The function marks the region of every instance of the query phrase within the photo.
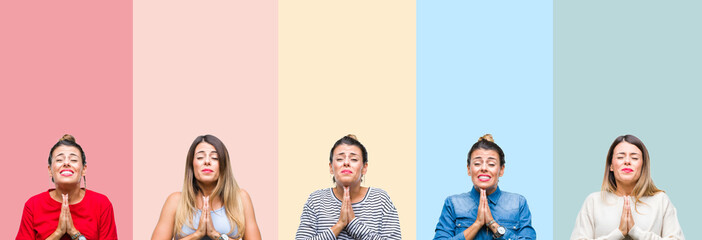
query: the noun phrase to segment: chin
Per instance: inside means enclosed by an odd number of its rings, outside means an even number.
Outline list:
[[[488,189],[494,188],[496,185],[492,183],[487,182],[487,183],[480,182],[478,183],[474,183],[474,186],[478,188],[487,190]]]

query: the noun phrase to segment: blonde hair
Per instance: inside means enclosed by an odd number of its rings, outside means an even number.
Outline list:
[[[640,199],[647,196],[652,196],[659,192],[665,192],[656,187],[650,175],[650,158],[646,147],[640,139],[632,135],[624,135],[616,138],[610,147],[607,156],[604,177],[602,185],[602,192],[608,192],[616,194],[617,189],[617,185],[614,173],[610,169],[614,155],[614,150],[616,146],[622,142],[626,142],[636,146],[642,153],[642,160],[641,173],[636,183],[632,192],[635,199],[635,210],[636,208],[636,203],[643,203]]]
[[[192,144],[187,155],[185,177],[180,200],[176,211],[174,235],[182,234],[182,226],[185,225],[193,229],[193,217],[197,209],[196,200],[198,194],[202,194],[202,190],[194,176],[193,161],[195,153],[195,149],[197,145],[204,142],[213,145],[219,157],[219,178],[213,192],[209,197],[213,198],[217,197],[221,199],[226,215],[230,223],[230,232],[226,235],[231,236],[234,227],[237,227],[236,235],[232,236],[233,239],[243,238],[245,226],[245,221],[240,193],[240,189],[232,173],[228,151],[222,142],[214,136],[210,135],[204,135],[196,138]]]

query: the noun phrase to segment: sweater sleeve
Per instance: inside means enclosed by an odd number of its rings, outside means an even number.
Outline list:
[[[623,234],[616,228],[608,234],[599,238],[595,238],[594,225],[595,227],[594,218],[594,201],[593,196],[595,195],[590,195],[585,201],[576,219],[576,221],[570,240],[619,240],[624,239]]]
[[[26,202],[24,207],[20,224],[19,230],[15,239],[18,240],[35,240],[37,237],[36,233],[33,228],[33,213],[31,207],[30,208],[31,203],[30,203],[31,200]]]
[[[365,225],[363,221],[357,217],[351,220],[346,228],[350,235],[356,239],[365,240],[380,240],[401,239],[401,232],[398,213],[395,207],[388,196],[384,194],[382,199],[383,199],[382,205],[383,213],[380,226],[379,231],[374,231]]]
[[[99,240],[117,240],[117,234],[115,221],[113,207],[110,201],[105,197],[100,209],[100,217],[99,215],[100,222],[98,227],[99,229]]]
[[[670,200],[664,193],[661,198],[663,210],[664,211],[663,215],[662,224],[661,235],[659,236],[658,234],[644,230],[635,225],[630,231],[629,234],[633,239],[642,240],[650,240],[667,239],[684,240],[685,238],[682,231],[677,218],[677,213],[675,208]]]
[[[300,224],[297,231],[295,239],[298,240],[334,240],[337,239],[330,227],[321,232],[317,234],[317,221],[318,219],[311,205],[312,200],[313,200],[311,195],[308,200],[303,209],[302,214],[300,218]]]

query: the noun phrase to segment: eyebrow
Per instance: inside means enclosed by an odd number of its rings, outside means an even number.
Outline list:
[[[344,152],[340,152],[336,155],[343,155],[346,153]],[[353,152],[348,153],[351,155],[359,155]]]
[[[631,155],[640,155],[640,154],[636,152],[632,152]],[[626,152],[620,152],[616,153],[616,155],[622,154],[626,154]]]
[[[197,154],[202,153],[206,154],[206,151],[202,150],[199,151],[194,154]],[[213,152],[209,152],[212,153],[218,153],[215,151],[211,151]]]

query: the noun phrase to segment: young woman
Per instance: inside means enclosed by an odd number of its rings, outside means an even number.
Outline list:
[[[66,240],[71,239],[76,240],[117,240],[117,235],[112,204],[106,196],[81,187],[81,181],[86,181],[87,164],[84,151],[72,135],[66,134],[50,150],[48,161],[48,171],[55,188],[34,196],[28,200],[25,204],[19,231],[16,237],[17,240],[33,239],[42,240]]]
[[[451,196],[446,199],[439,221],[436,227],[434,239],[536,239],[536,232],[531,225],[531,214],[525,198],[519,194],[502,191],[498,186],[499,178],[503,176],[505,167],[505,156],[502,150],[494,141],[490,134],[486,134],[477,141],[471,148],[468,154],[467,170],[473,184],[470,192]]]
[[[571,239],[576,240],[603,239],[685,239],[677,218],[676,210],[669,198],[664,192],[656,187],[650,175],[650,160],[648,151],[640,139],[632,135],[624,135],[616,138],[610,147],[607,156],[602,191],[590,194],[585,201],[576,220]]]
[[[228,152],[224,144],[217,137],[210,135],[204,135],[196,138],[189,149],[186,159],[185,178],[182,192],[177,192],[170,195],[164,205],[158,222],[152,236],[152,240],[164,240],[177,239],[190,240],[194,239],[217,240],[237,239],[260,240],[261,236],[256,221],[252,202],[248,194],[244,189],[240,189],[232,173]]]
[[[297,240],[337,239],[342,240],[401,239],[401,234],[398,214],[396,209],[387,193],[381,189],[360,186],[368,167],[368,154],[365,147],[358,141],[354,135],[347,135],[336,142],[330,151],[329,166],[336,187],[318,190],[312,193],[304,206],[296,236]]]

